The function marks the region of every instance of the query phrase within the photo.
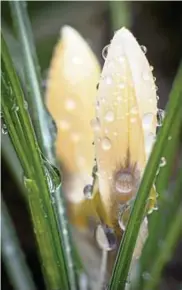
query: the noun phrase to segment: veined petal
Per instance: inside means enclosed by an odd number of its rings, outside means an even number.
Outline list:
[[[144,53],[134,37],[125,27],[116,32],[112,41],[108,49],[108,52],[102,73],[97,96],[96,118],[95,122],[99,123],[99,129],[93,127],[95,136],[95,146],[98,169],[99,190],[103,204],[109,216],[117,215],[113,218],[118,218],[118,212],[122,204],[134,197],[137,191],[138,187],[156,132],[156,124],[157,102],[155,85],[150,66],[146,58]]]
[[[90,121],[94,115],[94,108],[93,104],[95,100],[96,90],[96,85],[99,79],[100,71],[99,65],[94,55],[88,45],[78,32],[69,26],[64,26],[61,31],[61,38],[56,47],[51,63],[46,94],[47,106],[56,123],[58,130],[56,145],[57,155],[61,162],[66,173],[66,179],[64,174],[63,186],[67,197],[74,202],[80,202],[84,199],[83,190],[84,186],[89,183],[94,160],[94,149],[92,143],[94,138],[92,128],[91,130]]]

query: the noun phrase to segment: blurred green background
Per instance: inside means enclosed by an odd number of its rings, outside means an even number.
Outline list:
[[[127,2],[91,1],[28,1],[28,8],[36,46],[40,64],[43,81],[43,86],[46,87],[46,77],[54,47],[59,38],[60,28],[64,25],[70,25],[77,29],[88,42],[102,65],[103,61],[101,54],[102,48],[109,43],[114,31],[124,25],[131,30],[141,45],[147,46],[147,57],[150,63],[154,68],[154,76],[157,78],[156,83],[158,87],[159,103],[159,108],[164,108],[167,100],[173,79],[182,56],[182,3],[173,1],[165,2]],[[31,268],[39,289],[44,289],[43,280],[41,276],[41,272],[37,257],[32,227],[25,202],[21,194],[21,188],[15,180],[14,176],[11,171],[8,162],[11,161],[17,170],[16,174],[20,179],[22,172],[18,166],[18,162],[14,154],[8,146],[7,135],[2,135],[2,189],[4,198],[7,204],[13,220],[23,249],[26,254],[27,261]],[[159,289],[172,290],[178,290],[182,281],[182,244],[179,243],[172,261],[167,266],[163,274],[164,278]],[[18,43],[13,32],[11,19],[8,2],[2,2],[1,16],[2,22],[2,28],[5,33],[5,37],[13,54],[15,62],[21,73],[21,57]],[[2,275],[2,289],[12,289],[5,272],[3,270]]]

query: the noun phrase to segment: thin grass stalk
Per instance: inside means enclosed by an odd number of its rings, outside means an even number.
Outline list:
[[[1,239],[2,245],[2,255],[3,261],[4,263],[11,282],[15,290],[35,290],[36,288],[32,279],[31,274],[26,264],[25,258],[23,253],[21,250],[18,240],[16,236],[16,233],[7,209],[2,197],[1,198],[1,227],[2,241]]]
[[[109,1],[108,1],[110,13],[110,17],[113,31],[120,29],[123,26],[127,26],[125,27],[130,28],[131,22],[130,7],[130,3],[125,1],[115,1],[111,0]]]
[[[154,259],[150,259],[150,264],[148,260],[147,262],[147,257],[150,255],[146,256],[147,252],[145,251],[141,262],[145,262],[146,260],[147,265],[141,264],[142,268],[141,267],[141,272],[148,273],[150,278],[142,281],[143,288],[144,290],[155,289],[159,283],[161,274],[164,267],[171,257],[174,250],[176,244],[179,238],[181,233],[182,207],[181,199],[182,175],[182,169],[180,169],[176,183],[174,191],[169,192],[172,194],[174,201],[171,203],[166,204],[165,198],[161,203],[160,208],[160,212],[157,219],[155,219],[155,227],[153,227],[154,232],[153,233],[154,237],[151,241],[150,237],[153,235],[151,234],[148,241],[151,242],[147,244],[148,248],[148,253],[149,254],[154,256]],[[165,220],[167,225],[162,231],[162,238],[160,234],[161,229],[158,225],[158,219],[162,220],[162,214],[165,214],[164,210],[168,207],[171,215]],[[161,241],[161,238],[163,242],[160,249],[156,247],[157,245],[157,241]]]
[[[3,115],[9,134],[22,166],[24,173],[25,184],[28,189],[28,197],[33,220],[42,261],[42,263],[45,274],[46,281],[49,289],[70,289],[66,265],[65,266],[64,249],[63,244],[61,244],[58,232],[58,228],[50,199],[50,194],[51,188],[49,183],[50,177],[45,174],[45,163],[42,157],[29,116],[27,109],[25,106],[23,94],[21,87],[6,46],[3,36],[2,35],[1,39],[2,73],[1,71],[2,84],[2,107]],[[54,193],[60,184],[60,181],[59,184],[54,184]]]
[[[36,49],[34,43],[31,26],[29,19],[25,2],[19,1],[10,1],[10,5],[11,9],[12,17],[21,46],[24,59],[25,71],[27,81],[29,88],[29,98],[31,109],[33,113],[33,119],[38,140],[42,151],[45,155],[48,160],[46,161],[50,162],[56,166],[57,165],[55,156],[52,144],[55,143],[51,135],[48,121],[46,121],[51,119],[45,109],[43,102],[41,84],[40,67],[38,63],[38,59],[36,53]],[[72,290],[76,289],[76,284],[75,275],[73,269],[73,254],[71,245],[70,232],[68,227],[67,218],[65,214],[65,204],[61,187],[61,185],[58,190],[57,189],[54,196],[55,200],[55,203],[53,203],[54,210],[59,224],[59,231],[61,242],[64,246],[65,250],[65,262],[69,278],[69,282]]]
[[[124,289],[127,279],[131,261],[137,238],[142,220],[144,216],[145,212],[146,203],[149,196],[150,190],[152,186],[164,147],[170,132],[173,122],[177,122],[181,123],[182,110],[182,92],[181,82],[182,76],[182,65],[181,65],[175,80],[174,83],[167,108],[167,114],[164,120],[164,122],[157,139],[144,172],[134,205],[129,219],[126,231],[120,245],[118,253],[112,275],[109,287],[110,290],[120,290]],[[181,113],[178,114],[179,110]]]

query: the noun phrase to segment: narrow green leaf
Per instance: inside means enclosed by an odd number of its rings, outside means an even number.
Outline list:
[[[31,274],[26,264],[25,259],[20,247],[18,240],[16,236],[15,230],[12,224],[11,219],[7,210],[6,206],[1,197],[1,227],[2,241],[1,239],[2,245],[2,257],[10,279],[13,285],[14,289],[19,290],[35,290],[36,288],[32,279]]]
[[[143,217],[144,216],[146,203],[149,196],[149,193],[153,183],[160,160],[164,148],[169,135],[173,122],[181,123],[182,111],[182,89],[181,85],[182,73],[182,66],[180,66],[176,79],[175,79],[167,109],[166,117],[165,117],[163,125],[159,133],[144,173],[142,179],[132,211],[129,219],[127,228],[123,238],[121,242],[109,287],[110,290],[120,290],[124,289],[127,278],[132,257],[138,234]]]
[[[60,242],[58,227],[50,198],[51,194],[54,195],[60,185],[54,182],[48,171],[40,151],[25,103],[23,95],[18,78],[15,71],[5,43],[2,35],[1,38],[1,45],[2,67],[1,77],[2,83],[2,107],[3,117],[12,142],[16,151],[24,172],[25,180],[25,185],[31,194],[27,194],[33,215],[34,228],[35,230],[42,261],[42,265],[44,269],[46,281],[49,289],[55,290],[62,289],[69,289],[68,271],[65,263],[64,248],[63,243]],[[34,202],[32,207],[32,194]],[[26,182],[28,180],[32,182]]]
[[[29,96],[28,100],[30,109],[33,114],[32,119],[39,144],[45,157],[45,164],[49,172],[51,172],[51,176],[59,186],[60,180],[59,171],[53,166],[58,166],[55,156],[55,153],[53,149],[55,141],[52,136],[50,125],[52,118],[48,114],[43,103],[41,84],[40,68],[39,66],[30,23],[25,2],[21,1],[10,1],[12,17],[21,46],[23,55],[25,69],[25,73],[29,90]],[[76,289],[76,285],[75,274],[73,270],[73,259],[72,242],[70,237],[70,233],[64,208],[66,208],[61,186],[58,187],[54,194],[55,202],[52,204],[59,224],[59,233],[61,238],[61,242],[67,250],[65,253],[65,262],[69,279],[70,286],[72,290]],[[51,168],[50,163],[54,164]]]

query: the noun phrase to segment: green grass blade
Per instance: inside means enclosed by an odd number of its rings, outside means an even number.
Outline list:
[[[149,194],[151,188],[156,174],[157,169],[159,165],[160,159],[171,129],[173,122],[181,123],[182,109],[182,89],[181,85],[182,75],[182,66],[180,66],[176,79],[175,79],[170,98],[167,108],[167,113],[162,127],[159,133],[144,173],[142,179],[132,211],[131,215],[129,219],[127,228],[123,238],[121,242],[109,287],[110,290],[120,290],[124,289],[128,274],[131,261],[137,238],[140,227],[145,211],[145,207]]]
[[[11,12],[13,20],[22,50],[24,60],[25,70],[26,77],[29,88],[29,99],[31,112],[33,112],[33,123],[35,128],[38,141],[41,146],[42,151],[50,163],[57,165],[55,156],[53,148],[54,141],[51,135],[50,128],[51,117],[50,117],[45,109],[43,102],[42,92],[40,82],[41,76],[40,78],[39,66],[32,34],[31,27],[26,7],[25,2],[19,1],[10,1]],[[65,256],[65,261],[69,279],[71,289],[76,289],[76,285],[75,274],[73,270],[73,253],[71,245],[70,232],[68,227],[67,218],[65,214],[64,207],[65,203],[63,198],[63,194],[60,186],[56,191],[54,197],[55,201],[53,204],[54,210],[56,214],[59,225],[59,231],[61,239],[61,243],[63,244],[66,251]],[[48,169],[51,173],[53,179],[58,180],[60,175],[54,166],[51,167],[47,161]]]
[[[1,198],[1,230],[2,238],[1,242],[2,244],[2,257],[10,279],[13,285],[14,289],[19,290],[35,290],[36,288],[33,281],[29,270],[26,264],[25,259],[20,247],[16,234],[6,207],[6,206]]]
[[[2,110],[4,119],[12,142],[23,169],[27,188],[31,194],[27,194],[31,207],[32,215],[37,239],[40,252],[46,280],[49,289],[55,290],[62,289],[69,289],[68,269],[66,267],[63,243],[60,243],[58,227],[50,197],[56,193],[60,186],[60,179],[55,181],[52,177],[52,173],[49,169],[49,163],[45,164],[40,151],[24,100],[23,93],[3,37],[2,35],[1,40],[2,73],[1,71],[2,89]],[[32,194],[34,199],[33,206],[32,205]]]
[[[140,260],[140,272],[139,276],[140,282],[135,288],[140,289],[142,284],[142,289],[155,289],[159,282],[162,270],[166,263],[170,258],[172,254],[177,241],[180,235],[182,230],[181,226],[182,214],[181,189],[182,185],[182,169],[180,169],[178,176],[177,183],[174,190],[170,189],[160,199],[159,204],[159,209],[153,220],[156,222],[152,224],[153,226],[150,233]],[[141,274],[143,273],[147,273],[147,276]]]

